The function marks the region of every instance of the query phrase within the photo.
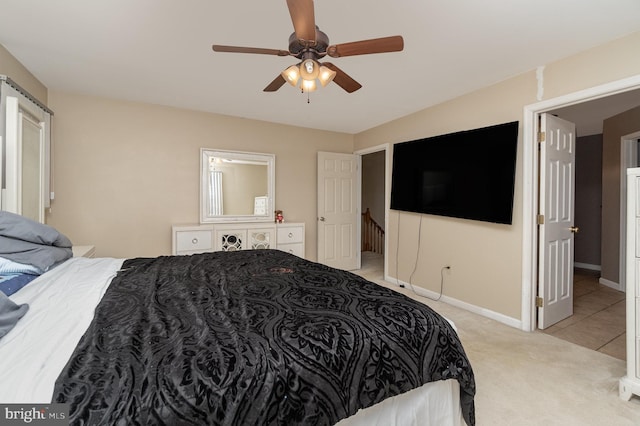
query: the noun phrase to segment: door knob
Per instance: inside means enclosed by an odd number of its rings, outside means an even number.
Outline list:
[[[574,226],[569,228],[572,233],[577,234],[579,231],[579,227]]]
[[[324,223],[325,219],[324,217],[323,217],[319,217],[319,221],[323,221]]]

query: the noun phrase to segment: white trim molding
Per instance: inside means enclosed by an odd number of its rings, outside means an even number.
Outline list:
[[[385,274],[385,281],[391,284],[411,289],[418,295],[430,299],[434,301],[437,300],[450,305],[470,312],[496,321],[511,327],[522,329],[522,322],[516,318],[513,318],[503,314],[484,308],[444,295],[440,295],[439,293],[410,284]]]
[[[599,279],[599,283],[610,288],[620,291],[622,291],[620,283],[617,283],[613,281],[600,277]]]
[[[587,270],[597,271],[601,271],[601,265],[597,265],[584,263],[578,262],[574,262],[574,267]]]

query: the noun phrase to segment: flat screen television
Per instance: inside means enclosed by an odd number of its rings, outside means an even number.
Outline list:
[[[512,223],[518,133],[519,122],[508,123],[394,144],[391,198],[391,209],[403,211],[453,217],[504,224]]]

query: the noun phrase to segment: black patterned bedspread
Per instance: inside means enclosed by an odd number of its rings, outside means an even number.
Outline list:
[[[57,381],[52,401],[70,404],[70,419],[73,424],[144,425],[158,424],[239,425],[330,425],[384,399],[410,390],[428,382],[452,378],[458,380],[464,418],[469,425],[474,425],[474,374],[456,333],[447,321],[425,305],[348,272],[330,268],[274,249],[126,260],[96,309],[95,317]]]

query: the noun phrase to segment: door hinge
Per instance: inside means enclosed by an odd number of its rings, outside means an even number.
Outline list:
[[[536,297],[535,303],[536,301],[536,307],[538,308],[542,308],[543,306],[543,299],[540,297]]]
[[[545,218],[543,214],[539,214],[537,217],[537,224],[539,225],[543,225],[545,222]]]
[[[541,143],[545,141],[546,139],[546,132],[539,132],[538,135],[538,142]]]

